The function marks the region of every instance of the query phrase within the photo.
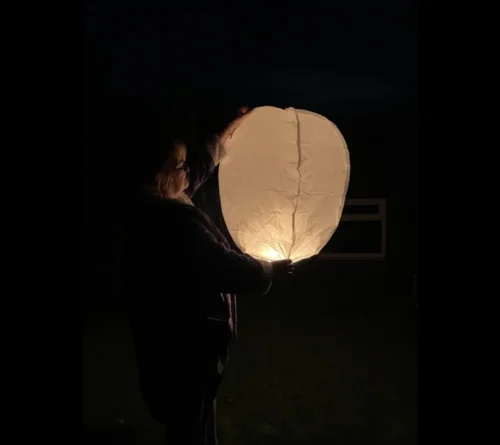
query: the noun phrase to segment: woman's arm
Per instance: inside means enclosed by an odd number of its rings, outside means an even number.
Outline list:
[[[188,197],[192,198],[198,189],[207,181],[214,171],[217,166],[226,154],[224,145],[219,137],[216,136],[206,144],[205,149],[189,158],[187,162],[190,170],[189,175],[190,184],[186,192]]]
[[[255,259],[248,255],[238,253],[226,247],[223,243],[219,242],[215,236],[202,225],[197,224],[193,221],[189,221],[189,227],[184,227],[189,235],[189,255],[186,266],[190,268],[190,275],[193,280],[201,280],[198,282],[206,284],[207,288],[213,288],[224,293],[255,292],[266,294],[270,289],[273,278],[273,267],[271,263]]]
[[[189,158],[187,163],[190,169],[189,179],[190,185],[186,193],[191,199],[202,184],[207,181],[221,161],[226,155],[225,145],[227,141],[241,124],[249,115],[248,109],[244,107],[239,112],[244,114],[232,121],[220,135],[217,135],[207,143],[204,150],[197,154],[193,154],[192,158]]]

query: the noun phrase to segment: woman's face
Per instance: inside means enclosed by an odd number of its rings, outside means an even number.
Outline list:
[[[175,198],[179,197],[189,186],[189,180],[188,178],[189,168],[186,163],[184,159],[179,160],[178,164],[176,168],[172,173],[171,192],[172,196]]]

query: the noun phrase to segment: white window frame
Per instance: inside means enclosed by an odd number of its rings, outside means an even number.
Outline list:
[[[347,206],[371,206],[378,205],[378,213],[354,214],[343,214],[341,217],[340,223],[347,221],[381,221],[381,251],[376,253],[336,253],[322,252],[317,256],[321,259],[326,260],[384,260],[386,257],[386,240],[387,218],[387,200],[384,198],[379,198],[375,199],[346,199],[344,208]]]

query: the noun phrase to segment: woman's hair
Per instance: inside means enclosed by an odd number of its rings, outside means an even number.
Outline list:
[[[172,144],[171,148],[168,152],[167,159],[160,172],[156,174],[154,182],[154,189],[157,194],[164,198],[167,198],[171,196],[171,188],[173,177],[172,172],[186,159],[187,151],[185,143],[180,140],[175,140]]]

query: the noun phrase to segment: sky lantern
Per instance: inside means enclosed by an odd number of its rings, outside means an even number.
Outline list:
[[[255,108],[226,143],[228,155],[221,163],[219,174],[219,184],[223,216],[230,234],[237,246],[244,252],[256,258],[272,261],[286,259],[296,262],[318,254],[331,238],[339,224],[344,204],[350,176],[350,161],[346,142],[337,127],[326,118],[313,112],[291,108],[284,109],[266,106]]]

